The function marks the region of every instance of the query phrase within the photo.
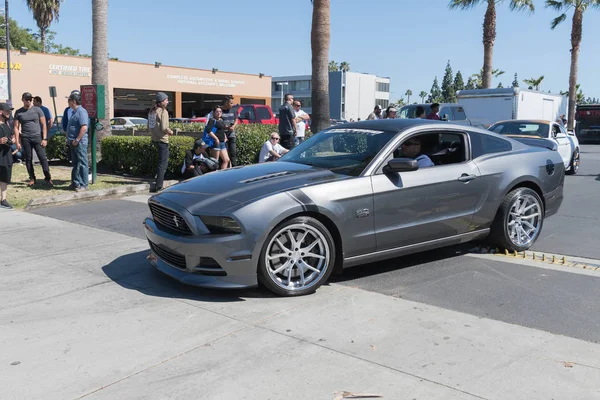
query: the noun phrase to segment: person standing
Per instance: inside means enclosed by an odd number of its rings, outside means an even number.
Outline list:
[[[438,115],[440,108],[439,104],[437,103],[433,103],[431,106],[431,113],[428,115],[427,115],[426,119],[431,120],[441,120],[440,116]]]
[[[41,165],[46,181],[52,188],[53,184],[45,151],[47,143],[47,127],[45,117],[41,109],[33,105],[33,96],[27,92],[22,95],[22,99],[24,106],[15,112],[14,121],[14,126],[15,142],[20,143],[24,150],[26,165],[29,176],[29,181],[28,186],[31,187],[35,185],[36,179],[33,163],[33,151],[35,150]]]
[[[234,105],[233,98],[232,96],[226,96],[224,104],[222,107],[222,118],[225,125],[226,130],[227,142],[227,151],[230,162],[231,167],[234,167],[238,165],[237,158],[237,145],[235,128],[237,127],[238,123],[238,119],[236,113],[232,109]]]
[[[294,110],[296,117],[296,135],[295,144],[298,145],[304,141],[306,128],[306,121],[311,118],[306,112],[301,109],[301,103],[299,100],[295,100],[293,104]]]
[[[43,106],[41,97],[40,96],[36,96],[33,98],[33,102],[34,106],[39,107],[42,111],[44,114],[46,121],[46,128],[48,132],[51,128],[53,123],[53,120],[52,115],[50,111],[47,107]]]
[[[10,209],[13,207],[7,202],[7,190],[11,180],[13,159],[11,147],[12,143],[11,138],[13,134],[8,123],[12,109],[7,103],[0,103],[0,207]]]
[[[376,105],[374,108],[374,111],[368,115],[367,120],[371,120],[382,119],[381,113],[382,111],[382,109],[380,105]]]
[[[289,150],[293,149],[295,147],[296,125],[295,119],[296,117],[293,107],[291,105],[295,98],[290,94],[286,94],[284,103],[282,105],[279,109],[279,124],[278,129],[280,138],[280,142],[283,147]]]
[[[87,150],[88,144],[88,137],[87,132],[89,120],[88,112],[81,105],[81,95],[76,93],[70,95],[69,102],[72,112],[67,124],[67,143],[70,150],[72,165],[71,184],[68,188],[80,192],[88,189],[89,177],[89,170]]]
[[[226,126],[222,118],[222,108],[217,106],[212,112],[212,117],[207,122],[203,136],[203,140],[211,147],[211,156],[220,162],[220,169],[227,169],[229,165],[230,161],[227,148],[227,144]]]
[[[163,189],[164,177],[168,167],[169,151],[169,136],[173,135],[173,131],[169,128],[169,116],[167,108],[169,102],[167,94],[159,91],[156,96],[156,104],[149,113],[148,124],[151,134],[152,142],[158,151],[158,167],[156,180],[156,184],[154,189],[155,193]]]
[[[66,108],[65,108],[61,122],[62,126],[64,132],[68,131],[67,130],[68,121],[72,114],[72,109],[69,104],[70,104],[69,99],[68,104]],[[68,99],[70,98],[71,95],[76,94],[80,95],[80,91],[78,90],[73,90],[67,98]]]

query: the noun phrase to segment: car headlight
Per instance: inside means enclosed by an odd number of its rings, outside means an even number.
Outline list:
[[[201,216],[200,218],[209,230],[211,234],[237,234],[241,233],[241,228],[237,222],[233,218],[229,217],[213,216]]]

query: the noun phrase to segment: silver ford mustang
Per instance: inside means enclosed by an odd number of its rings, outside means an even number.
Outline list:
[[[502,248],[519,251],[527,250],[540,235],[544,218],[556,213],[562,201],[565,170],[561,155],[546,142],[529,139],[524,143],[485,130],[437,121],[411,119],[366,121],[333,126],[313,136],[276,161],[215,172],[179,183],[164,190],[148,199],[152,216],[143,222],[151,250],[148,260],[160,271],[186,284],[215,288],[239,288],[263,285],[279,295],[292,296],[312,293],[329,278],[332,272],[341,272],[342,268],[469,241],[483,239]]]

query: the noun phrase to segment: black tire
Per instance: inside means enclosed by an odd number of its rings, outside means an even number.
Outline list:
[[[326,282],[334,269],[336,252],[335,243],[332,236],[326,227],[313,217],[300,216],[283,222],[273,229],[268,236],[263,245],[258,262],[257,271],[259,282],[268,289],[278,295],[287,297],[298,296],[314,293],[322,284]],[[302,242],[290,253],[280,253],[281,249],[278,244],[275,249],[275,239],[289,228],[295,241],[300,238],[292,232],[305,229],[310,232]],[[308,256],[304,257],[302,251],[302,244],[306,243],[305,248],[311,245],[318,240],[319,242],[314,246],[321,248],[326,255],[315,254],[323,257],[322,268],[318,268],[320,264],[317,258]],[[274,274],[266,255],[269,251],[275,251],[283,255],[274,259],[271,263],[276,264],[273,268],[281,268],[289,260],[292,265],[284,270],[288,275],[282,273]],[[283,283],[291,272],[299,275],[294,278],[299,280],[298,287],[291,288]],[[307,269],[303,272],[298,262],[320,269],[320,274]],[[312,277],[311,284],[301,288],[300,274],[307,278]],[[285,248],[293,243],[289,241],[283,243]],[[302,255],[301,260],[293,259]],[[313,250],[307,250],[309,254],[313,254]],[[315,241],[309,241],[312,237]],[[294,254],[289,258],[289,254]]]
[[[524,251],[530,248],[535,242],[539,236],[543,226],[545,210],[544,205],[539,195],[533,189],[522,187],[509,192],[505,197],[500,206],[492,225],[490,234],[487,240],[490,244],[497,246],[502,249],[506,249],[510,251]],[[537,230],[528,243],[520,245],[511,240],[508,226],[510,214],[510,210],[518,199],[524,196],[530,196],[536,200],[538,205],[540,214],[538,223]]]
[[[578,147],[574,152],[572,156],[569,169],[566,173],[568,175],[574,175],[578,172],[579,168],[580,158],[580,152]]]

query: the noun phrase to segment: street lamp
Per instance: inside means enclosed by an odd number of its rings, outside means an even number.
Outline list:
[[[277,86],[280,86],[281,96],[281,105],[283,105],[283,86],[286,85],[286,86],[289,85],[289,82],[276,82]]]

